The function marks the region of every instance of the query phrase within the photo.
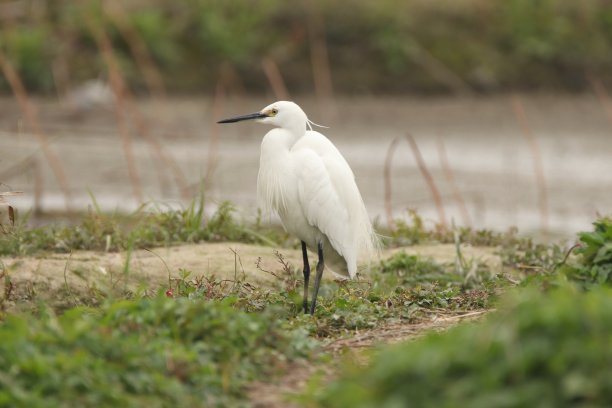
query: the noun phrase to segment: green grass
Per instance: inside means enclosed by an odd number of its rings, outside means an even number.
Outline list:
[[[195,277],[185,270],[181,279],[175,281],[170,289],[175,297],[215,299],[219,300],[231,295],[235,300],[234,306],[250,312],[262,312],[273,307],[291,327],[299,327],[318,339],[335,338],[351,334],[358,330],[375,328],[387,321],[419,322],[436,314],[452,313],[483,309],[491,306],[495,301],[498,291],[510,284],[503,277],[486,275],[478,282],[467,282],[464,276],[459,276],[452,265],[440,265],[429,259],[416,258],[415,267],[407,271],[402,261],[407,255],[401,252],[372,269],[368,277],[355,281],[339,282],[328,282],[322,286],[314,319],[308,316],[303,316],[301,271],[288,269],[277,273],[278,278],[271,287],[254,286],[243,280],[234,281],[220,280],[208,277]],[[437,274],[432,274],[430,269],[435,269]]]
[[[457,92],[465,88],[486,91],[516,89],[580,90],[589,89],[587,74],[598,76],[609,82],[612,69],[612,8],[606,0],[543,0],[539,1],[517,0],[412,1],[408,2],[355,0],[339,3],[320,1],[289,2],[274,0],[255,3],[249,0],[171,2],[156,0],[126,5],[127,22],[147,49],[171,91],[213,91],[221,70],[239,79],[230,86],[261,93],[269,91],[269,84],[260,67],[264,57],[275,58],[291,93],[312,92],[311,33],[319,34],[326,41],[334,88],[338,92],[367,94],[421,92]],[[53,63],[58,60],[65,61],[73,83],[98,77],[106,69],[91,34],[91,25],[96,24],[107,31],[127,82],[138,90],[146,88],[144,77],[130,50],[129,43],[134,37],[124,38],[117,22],[102,10],[99,0],[76,2],[65,1],[49,2],[36,13],[24,13],[3,27],[1,45],[30,90],[54,93]],[[7,91],[7,84],[0,75],[0,89]],[[70,44],[59,48],[54,44]]]
[[[442,334],[433,334],[416,341],[385,349],[374,357],[366,368],[357,366],[347,367],[340,379],[326,388],[322,395],[313,397],[319,407],[453,407],[457,406],[480,407],[602,407],[612,405],[612,381],[609,374],[612,363],[612,290],[600,288],[584,294],[572,286],[553,290],[545,295],[538,289],[524,289],[513,293],[497,306],[499,310],[480,323],[463,325]]]
[[[576,252],[579,259],[572,259],[561,267],[561,272],[565,274],[569,279],[578,281],[586,287],[603,284],[612,285],[612,218],[601,218],[594,223],[594,231],[590,232],[583,232],[579,234],[579,242]]]
[[[523,283],[495,303],[496,310],[485,322],[466,324],[442,334],[432,334],[418,341],[385,348],[374,356],[367,366],[346,365],[339,379],[318,394],[315,386],[302,399],[309,406],[336,407],[350,406],[359,407],[449,407],[458,406],[481,407],[499,406],[506,407],[596,407],[612,405],[612,382],[608,373],[612,362],[612,293],[608,272],[611,266],[612,222],[609,217],[596,220],[594,231],[579,233],[581,246],[576,257],[570,257],[570,253],[557,262],[551,262],[551,256],[557,249],[538,251],[539,246],[532,247],[522,253],[524,257],[520,262],[540,263],[537,271],[529,267]],[[389,263],[395,265],[417,264],[418,260],[404,256]],[[426,270],[437,272],[438,268],[430,265]]]
[[[16,226],[4,226],[4,233],[0,233],[0,255],[9,256],[31,255],[43,252],[56,252],[67,253],[76,250],[117,251],[172,245],[179,243],[195,243],[205,241],[236,241],[269,245],[278,245],[287,239],[286,234],[278,228],[263,227],[259,222],[252,226],[237,220],[234,214],[234,207],[228,202],[222,202],[216,212],[210,217],[204,216],[204,199],[194,199],[187,208],[180,210],[170,210],[143,208],[131,214],[107,214],[97,211],[86,214],[78,224],[66,226],[45,226],[37,228],[28,228],[24,219]]]
[[[3,369],[0,375],[0,406],[147,406],[228,406],[239,402],[245,384],[264,375],[273,374],[285,361],[308,354],[308,340],[283,327],[272,312],[249,314],[234,308],[235,299],[227,298],[222,301],[208,301],[183,298],[171,300],[162,294],[154,298],[109,303],[98,309],[77,308],[57,317],[50,310],[40,316],[9,316],[0,327],[0,365]]]
[[[609,266],[610,220],[599,220],[593,232],[580,234],[584,246],[579,254],[568,256],[559,246],[538,244],[510,233],[427,230],[417,220],[390,238],[393,245],[418,235],[418,242],[469,242],[496,246],[503,260],[502,270],[494,270],[475,259],[466,259],[459,248],[455,262],[444,263],[400,251],[371,268],[370,273],[356,281],[323,283],[315,317],[301,314],[301,270],[292,268],[279,256],[279,267],[272,271],[278,278],[269,286],[253,285],[238,274],[233,280],[197,275],[185,270],[162,287],[125,291],[121,284],[107,291],[95,287],[81,293],[67,286],[57,297],[66,301],[55,309],[41,303],[34,293],[29,299],[11,299],[10,274],[1,273],[5,283],[0,305],[8,301],[35,304],[28,313],[3,313],[0,329],[0,406],[238,406],[246,404],[246,386],[255,379],[281,377],[291,361],[305,356],[318,360],[325,343],[392,323],[414,324],[472,311],[498,310],[487,322],[464,325],[455,330],[380,352],[367,367],[347,368],[327,392],[303,397],[307,404],[329,406],[404,406],[408,401],[418,406],[493,406],[566,406],[572,403],[595,406],[609,402],[608,383],[602,367],[610,367],[609,339],[611,297],[599,272]],[[228,204],[208,219],[196,204],[181,211],[138,213],[121,222],[117,215],[91,214],[75,227],[8,230],[1,248],[10,248],[15,240],[21,249],[10,254],[105,248],[110,235],[116,250],[153,245],[228,239],[262,243],[257,235],[288,245],[273,231],[236,221]],[[96,307],[64,307],[70,303]]]
[[[288,362],[304,356],[316,357],[322,341],[351,335],[358,331],[375,328],[388,321],[418,322],[447,312],[477,310],[490,306],[497,285],[493,281],[466,285],[462,277],[444,280],[444,273],[454,273],[453,267],[436,264],[433,260],[416,258],[410,270],[406,269],[405,254],[400,254],[376,267],[367,281],[323,284],[316,316],[302,315],[300,271],[280,265],[287,270],[275,272],[279,277],[272,287],[255,286],[243,280],[221,280],[213,277],[195,276],[186,270],[167,287],[161,287],[156,295],[118,291],[97,293],[95,300],[96,308],[80,307],[63,310],[60,315],[40,304],[33,313],[5,314],[0,329],[0,366],[5,367],[0,379],[0,406],[39,406],[44,404],[62,406],[238,406],[245,403],[245,386],[252,380],[280,375]],[[75,297],[74,293],[66,292],[57,296]],[[410,281],[404,280],[408,274],[416,277]]]

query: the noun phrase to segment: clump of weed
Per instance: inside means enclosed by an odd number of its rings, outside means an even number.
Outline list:
[[[402,251],[381,262],[380,270],[373,275],[377,285],[393,288],[394,292],[407,294],[419,307],[463,308],[467,303],[459,300],[470,298],[474,299],[473,294],[477,294],[483,299],[479,307],[485,307],[496,293],[507,286],[508,282],[505,278],[494,273],[485,265],[474,260],[466,261],[461,254],[455,264],[441,264],[430,258],[426,258],[416,255],[410,255]]]
[[[591,287],[594,285],[612,285],[612,218],[602,218],[594,222],[594,230],[590,232],[581,232],[579,235],[579,243],[575,252],[578,257],[561,266],[560,271],[572,281],[576,281],[585,287]]]
[[[0,255],[29,255],[40,251],[67,252],[78,250],[117,251],[170,245],[178,243],[193,243],[205,241],[236,241],[272,245],[277,244],[284,236],[272,228],[262,227],[259,223],[251,227],[236,219],[234,207],[228,202],[223,202],[212,216],[206,217],[204,213],[204,198],[194,200],[187,208],[179,210],[153,211],[142,209],[130,215],[106,214],[99,211],[93,211],[84,216],[79,224],[61,227],[51,226],[29,229],[24,223],[5,230],[0,236]]]
[[[387,259],[381,261],[380,270],[381,274],[391,274],[396,278],[398,283],[404,285],[410,285],[427,281],[427,282],[456,280],[458,277],[452,274],[448,273],[444,267],[430,258],[424,258],[420,256],[407,254],[405,251],[401,251]]]
[[[500,232],[484,229],[475,229],[467,227],[460,227],[446,228],[439,224],[435,224],[430,228],[427,227],[422,217],[414,210],[408,210],[408,219],[398,219],[394,221],[395,229],[388,231],[382,231],[384,236],[388,237],[385,241],[392,246],[400,246],[431,243],[455,243],[458,239],[461,243],[476,246],[508,246],[513,245],[522,247],[528,244],[529,239],[520,237],[516,228],[511,228],[504,232]]]
[[[547,244],[534,242],[531,238],[522,238],[510,240],[503,244],[500,249],[500,255],[505,268],[515,271],[524,276],[543,275],[549,275],[555,272],[556,266],[560,263],[564,256],[563,248],[559,245],[555,244]]]
[[[233,297],[214,302],[184,298],[172,299],[161,297],[105,304],[100,309],[76,308],[58,317],[49,312],[37,317],[16,315],[8,317],[0,327],[0,363],[12,369],[4,371],[2,382],[11,386],[0,388],[0,399],[8,406],[72,405],[87,406],[113,405],[126,406],[232,406],[241,398],[244,385],[263,373],[270,374],[286,360],[298,357],[301,352],[294,345],[293,333],[281,329],[281,324],[267,313],[251,314],[235,309]]]
[[[609,328],[612,324],[612,292],[608,289],[599,289],[583,294],[571,287],[553,290],[545,297],[538,289],[522,289],[509,297],[495,314],[482,323],[461,326],[441,334],[433,334],[416,341],[388,348],[377,355],[368,367],[348,367],[339,381],[326,388],[322,395],[314,398],[322,407],[468,406],[472,407],[505,406],[608,406],[612,404],[612,394],[609,377],[609,368],[612,363],[612,350],[609,346],[611,339]]]
[[[191,272],[182,270],[179,277],[170,280],[166,295],[175,298],[201,299],[218,301],[231,297],[235,307],[245,311],[272,313],[289,328],[302,330],[316,338],[336,338],[361,330],[374,328],[389,320],[404,320],[410,322],[417,322],[435,315],[479,310],[489,306],[502,281],[488,281],[475,285],[465,285],[463,276],[453,279],[444,278],[448,273],[439,265],[430,260],[420,260],[415,264],[423,266],[423,270],[411,272],[421,276],[417,279],[404,281],[396,270],[375,271],[366,279],[361,278],[357,280],[325,282],[321,289],[314,318],[303,315],[301,271],[296,270],[278,253],[279,270],[266,271],[276,278],[270,286],[252,285],[240,274],[237,279],[219,279],[212,276],[194,276]],[[395,258],[383,265],[404,265]],[[436,274],[425,274],[427,268],[434,270]]]
[[[501,258],[504,271],[508,274],[514,275],[519,282],[525,278],[541,277],[554,275],[557,267],[563,259],[565,253],[561,245],[555,244],[535,242],[532,238],[519,236],[517,228],[511,228],[504,232],[497,232],[489,230],[480,230],[464,227],[455,227],[451,229],[436,225],[430,229],[426,228],[424,221],[416,212],[411,210],[409,214],[409,220],[397,220],[395,230],[384,233],[390,238],[385,239],[390,246],[396,246],[431,243],[440,243],[444,244],[457,243],[479,246],[496,247]],[[481,273],[480,266],[472,264],[476,267],[476,272]],[[460,252],[457,259],[462,263]],[[461,269],[469,265],[459,265]],[[470,271],[464,271],[469,275]]]

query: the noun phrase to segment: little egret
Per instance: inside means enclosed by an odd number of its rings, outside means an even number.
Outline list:
[[[285,229],[300,239],[302,248],[304,284],[303,301],[304,313],[314,314],[321,279],[326,261],[334,272],[352,278],[356,276],[358,256],[363,255],[371,256],[377,248],[377,238],[374,232],[352,171],[345,159],[331,141],[322,134],[312,130],[311,123],[302,109],[294,102],[278,101],[258,112],[222,120],[217,123],[232,123],[247,120],[253,120],[274,126],[264,137],[261,146],[260,164],[257,182],[257,194],[260,205],[267,211],[274,210],[279,216]],[[310,274],[307,248],[318,254],[312,302],[308,309],[308,290]]]

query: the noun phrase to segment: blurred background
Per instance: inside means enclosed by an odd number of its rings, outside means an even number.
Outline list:
[[[44,222],[87,210],[94,201],[105,211],[133,211],[145,202],[163,208],[186,205],[203,189],[211,212],[223,200],[231,200],[245,217],[256,217],[256,178],[261,138],[268,129],[258,124],[216,125],[220,118],[256,111],[277,99],[291,99],[301,105],[312,120],[330,127],[322,131],[336,144],[353,168],[370,214],[382,225],[392,226],[395,218],[407,218],[414,209],[429,223],[496,229],[519,228],[522,232],[545,237],[570,236],[612,207],[612,103],[607,91],[612,88],[612,4],[606,0],[505,0],[375,1],[187,0],[179,2],[156,0],[55,1],[31,0],[0,0],[0,191],[24,191],[12,201],[21,212],[32,210],[31,222]]]

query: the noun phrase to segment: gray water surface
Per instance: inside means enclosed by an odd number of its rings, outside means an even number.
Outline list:
[[[526,233],[539,233],[544,226],[552,233],[568,237],[579,230],[588,229],[597,214],[609,214],[612,209],[612,128],[598,100],[593,95],[579,96],[521,96],[530,128],[540,149],[548,201],[543,215],[534,168],[534,153],[514,113],[510,98],[504,96],[469,99],[441,98],[343,98],[327,103],[310,98],[296,98],[312,120],[330,127],[320,130],[333,141],[352,167],[370,215],[385,224],[384,160],[391,140],[409,131],[414,137],[441,194],[448,223],[465,224],[441,165],[438,146],[443,143],[457,188],[463,196],[473,227],[501,230],[514,226]],[[143,100],[138,103],[149,132],[180,168],[188,184],[195,190],[209,170],[211,157],[216,163],[207,194],[210,212],[219,201],[231,200],[247,218],[256,214],[256,183],[260,142],[268,127],[254,123],[216,125],[217,119],[258,110],[273,100],[264,98],[233,98],[215,106],[210,99],[177,99],[165,103]],[[66,172],[71,192],[73,209],[85,209],[91,202],[89,190],[103,209],[131,211],[138,207],[128,175],[125,155],[111,107],[101,107],[79,113],[48,100],[38,101],[42,126]],[[0,104],[0,175],[4,188],[24,191],[23,195],[13,200],[19,209],[25,210],[34,206],[37,188],[41,194],[40,206],[47,211],[64,210],[64,197],[42,153],[39,140],[29,131],[12,99],[1,99]],[[402,141],[395,152],[391,174],[393,216],[405,217],[408,209],[416,209],[431,226],[438,220],[435,206],[408,144]],[[170,170],[132,125],[130,132],[140,184],[146,200],[171,206],[181,206],[188,202],[181,194]],[[25,161],[24,170],[10,171]]]

